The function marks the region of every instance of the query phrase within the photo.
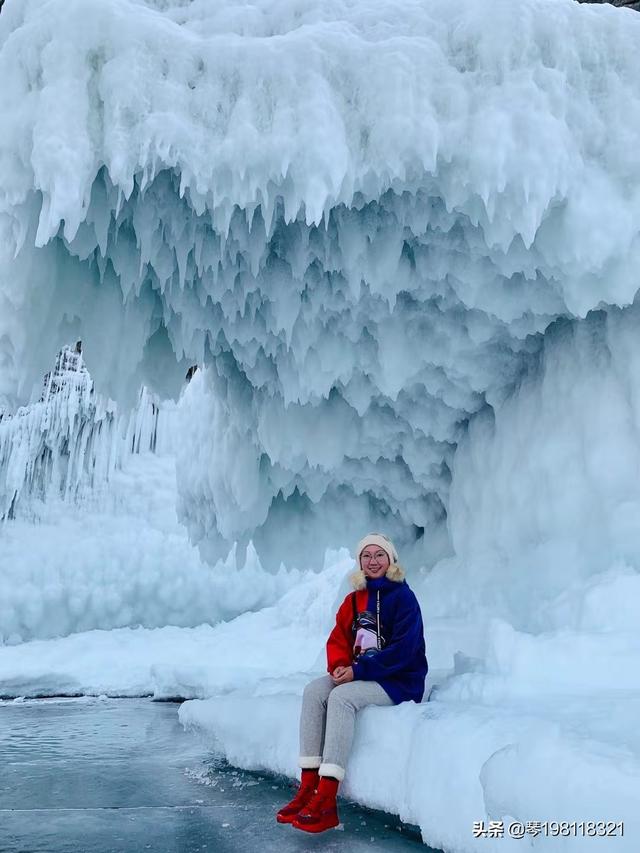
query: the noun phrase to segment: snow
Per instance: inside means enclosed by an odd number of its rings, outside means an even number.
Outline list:
[[[346,591],[346,570],[351,561],[343,555],[320,573],[309,572],[273,605],[242,613],[230,621],[188,628],[165,627],[152,630],[141,628],[90,631],[48,641],[37,640],[1,649],[0,672],[0,695],[48,695],[63,685],[65,692],[119,695],[153,695],[157,698],[180,696],[207,696],[214,690],[225,692],[241,685],[250,686],[262,681],[308,671],[321,656],[324,635],[330,631],[337,588],[342,585]],[[229,577],[220,573],[217,577],[231,588],[229,594],[238,600],[242,591],[237,584],[229,585]],[[246,589],[260,587],[250,573]]]
[[[55,380],[60,385],[53,394],[49,380],[41,399],[0,420],[0,518],[9,519],[0,528],[0,644],[55,637],[91,630],[131,627],[194,626],[229,619],[247,610],[261,609],[279,599],[297,578],[296,570],[265,573],[252,549],[240,571],[235,549],[231,549],[223,564],[211,566],[205,563],[177,519],[174,445],[181,439],[174,406],[160,403],[144,388],[136,409],[124,416],[115,404],[91,392],[91,377],[84,369],[65,372]]]
[[[608,747],[591,733],[615,706],[618,697],[608,696],[593,708],[583,706],[568,724],[543,697],[534,709],[431,702],[421,705],[407,704],[394,709],[367,708],[359,717],[355,744],[343,790],[363,804],[398,814],[403,820],[420,826],[425,842],[438,849],[461,851],[510,849],[508,839],[473,838],[472,826],[478,820],[580,820],[587,814],[608,814],[625,821],[625,838],[616,838],[616,849],[635,850],[640,828],[637,817],[637,787],[640,769],[637,758],[621,747]],[[262,697],[241,693],[200,702],[188,702],[181,706],[180,717],[186,727],[215,737],[215,746],[235,764],[245,768],[274,770],[294,776],[300,698],[292,694]],[[566,851],[583,849],[585,838],[547,838],[547,849]],[[638,706],[637,695],[625,714],[627,731],[631,731]],[[602,850],[613,850],[611,839],[593,841]],[[578,722],[582,731],[573,731]]]
[[[46,515],[37,524],[21,519],[8,523],[2,528],[0,590],[0,641],[15,643],[36,638],[64,636],[72,632],[133,626],[157,627],[166,625],[191,626],[228,619],[244,611],[269,606],[296,580],[297,572],[265,573],[252,555],[242,569],[238,569],[232,552],[226,563],[209,567],[189,542],[185,530],[178,524],[172,504],[176,495],[166,486],[175,480],[172,460],[142,460],[141,464],[131,464],[127,472],[115,480],[127,499],[110,511],[102,503],[89,510],[60,503],[49,506]]]
[[[425,842],[444,851],[506,850],[507,839],[473,839],[472,825],[477,820],[625,820],[625,836],[616,840],[616,850],[636,850],[640,832],[636,795],[640,778],[640,738],[636,727],[640,704],[640,645],[625,633],[591,630],[529,635],[494,619],[485,638],[486,654],[476,659],[480,640],[466,625],[430,616],[429,577],[422,586],[418,577],[410,579],[420,591],[427,628],[430,700],[419,705],[408,703],[390,709],[370,708],[359,715],[354,746],[344,786],[345,795],[371,807],[384,809],[421,828]],[[304,683],[324,668],[323,644],[352,563],[345,553],[333,555],[320,573],[308,572],[274,605],[212,627],[93,631],[55,640],[32,642],[0,649],[0,695],[25,697],[63,692],[97,695],[152,695],[159,699],[180,696],[189,700],[180,707],[180,721],[236,766],[296,776],[298,719]],[[577,851],[585,838],[548,838],[541,849]],[[594,848],[610,850],[605,840],[592,839]],[[454,666],[451,649],[458,650]]]
[[[638,541],[625,510],[634,500],[635,347],[635,308],[559,329],[545,341],[540,370],[525,381],[492,418],[478,418],[456,452],[449,523],[457,553],[429,571],[406,565],[423,610],[430,667],[430,701],[362,713],[343,792],[368,806],[385,809],[420,827],[426,842],[445,851],[503,850],[507,839],[473,839],[472,824],[479,820],[625,820],[625,837],[616,839],[616,849],[635,851],[640,833],[638,817],[640,677]],[[197,372],[175,410],[164,403],[156,423],[147,391],[129,418],[115,419],[125,430],[104,430],[92,445],[96,458],[115,457],[103,478],[78,479],[79,488],[60,492],[60,480],[41,478],[25,481],[15,516],[2,525],[2,578],[0,696],[26,697],[64,694],[173,697],[189,699],[180,709],[180,721],[236,766],[296,775],[298,719],[303,685],[324,667],[323,646],[353,563],[347,552],[327,552],[322,570],[265,572],[254,551],[240,570],[233,551],[224,566],[205,565],[175,516],[176,481],[173,452],[202,382]],[[0,425],[14,436],[5,446],[24,459],[22,433],[15,423],[33,423],[33,437],[48,423],[52,434],[80,435],[95,420],[94,402],[60,427],[46,412],[68,411],[76,387],[71,376],[47,405],[39,401]],[[547,849],[577,851],[584,838],[546,838]],[[580,491],[562,526],[568,479]],[[562,457],[562,476],[553,477],[548,466]],[[576,453],[578,447],[599,449],[599,457]],[[591,529],[599,511],[604,517],[596,537]],[[600,543],[607,518],[613,521],[607,540]],[[537,514],[536,538],[530,535],[533,508]],[[588,391],[610,402],[603,410]]]
[[[446,522],[455,449],[476,412],[499,406],[536,362],[546,330],[559,318],[584,318],[591,309],[633,302],[640,256],[640,175],[635,142],[640,121],[639,19],[630,12],[560,0],[441,0],[399,4],[393,0],[225,3],[116,0],[7,0],[0,23],[1,134],[0,147],[0,343],[3,366],[0,395],[20,402],[72,331],[86,341],[86,360],[100,393],[131,406],[141,383],[176,398],[188,365],[204,364],[180,471],[181,515],[210,562],[253,541],[266,567],[278,568],[280,530],[292,527],[289,560],[303,569],[318,564],[326,547],[351,544],[353,524],[385,528],[427,565],[453,551]]]
[[[637,297],[640,254],[640,52],[640,17],[626,11],[563,0],[258,1],[248,6],[225,0],[6,0],[0,18],[0,570],[0,695],[14,697],[68,693],[186,697],[180,719],[238,766],[295,774],[300,698],[305,681],[323,669],[323,646],[352,561],[344,550],[373,528],[393,536],[424,612],[432,691],[429,703],[363,712],[344,792],[419,825],[427,842],[448,851],[521,850],[527,842],[472,837],[478,819],[626,821],[615,850],[639,849],[640,593],[640,352]],[[53,393],[42,394],[42,377],[62,347],[82,339],[84,348]],[[535,837],[529,847],[563,851],[583,849],[584,838]],[[589,839],[594,849],[613,850],[611,839]]]
[[[410,703],[391,709],[370,708],[361,714],[344,788],[346,794],[369,806],[384,809],[421,828],[425,842],[444,851],[507,850],[508,839],[472,838],[473,821],[625,820],[625,837],[615,839],[616,849],[636,850],[640,833],[638,795],[640,776],[640,740],[636,724],[640,703],[640,640],[636,626],[602,628],[598,625],[534,634],[518,631],[498,618],[489,620],[486,634],[461,631],[455,620],[435,617],[437,578],[430,574],[419,587],[425,620],[432,692],[429,701],[420,705]],[[263,686],[245,688],[239,677],[236,691],[183,704],[179,715],[185,726],[208,736],[213,747],[237,766],[295,775],[301,677],[284,676],[280,681],[266,680]],[[588,590],[594,601],[602,588],[613,611],[625,608],[627,589],[608,578]],[[537,841],[541,849],[569,851],[581,849],[585,838],[555,837]],[[592,843],[608,850],[614,842],[600,838]],[[451,648],[458,649],[452,661]]]

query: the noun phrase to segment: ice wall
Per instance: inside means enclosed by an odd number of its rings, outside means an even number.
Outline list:
[[[502,617],[520,630],[535,632],[568,629],[614,638],[615,631],[636,633],[640,588],[640,345],[638,338],[640,307],[636,302],[631,308],[594,312],[582,323],[559,322],[546,336],[539,367],[499,411],[478,417],[457,449],[450,505],[450,521],[456,557],[440,564],[429,582],[430,615],[447,615],[473,619],[483,612]]]
[[[4,130],[0,143],[0,394],[19,397],[71,331],[86,340],[88,365],[101,392],[131,403],[141,382],[175,396],[190,362],[208,365],[188,393],[180,483],[183,519],[210,559],[253,537],[263,555],[313,563],[325,544],[351,543],[354,530],[380,525],[429,563],[452,549],[447,523],[454,452],[475,414],[499,407],[536,365],[548,326],[609,305],[630,305],[638,288],[640,176],[636,139],[640,122],[640,20],[632,12],[576,5],[570,0],[437,0],[416,4],[380,0],[253,4],[115,0],[7,0],[0,21],[0,110]]]

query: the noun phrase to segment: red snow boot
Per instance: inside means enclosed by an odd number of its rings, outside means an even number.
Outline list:
[[[296,796],[287,804],[280,809],[276,816],[276,820],[280,823],[292,823],[299,811],[305,807],[314,794],[319,781],[318,769],[303,769],[301,773],[301,782]]]
[[[339,781],[331,777],[322,776],[319,782],[317,791],[295,818],[292,823],[295,828],[312,833],[318,833],[339,825],[339,821],[336,798],[339,785]]]

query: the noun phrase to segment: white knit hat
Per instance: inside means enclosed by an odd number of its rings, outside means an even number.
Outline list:
[[[358,544],[356,550],[356,558],[359,562],[360,555],[365,548],[370,545],[374,545],[380,548],[386,552],[392,565],[398,564],[398,555],[394,545],[390,539],[381,533],[368,533]]]

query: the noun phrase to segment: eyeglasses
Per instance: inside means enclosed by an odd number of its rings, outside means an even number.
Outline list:
[[[363,562],[367,563],[375,559],[378,562],[383,561],[388,555],[382,550],[373,555],[366,553],[361,554],[360,558]]]

